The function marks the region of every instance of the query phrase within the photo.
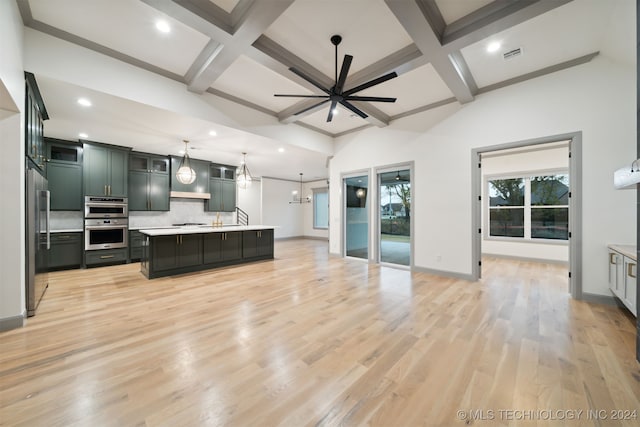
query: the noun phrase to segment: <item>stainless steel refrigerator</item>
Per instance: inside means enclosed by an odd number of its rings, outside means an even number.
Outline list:
[[[28,316],[33,316],[48,286],[48,263],[50,244],[50,194],[47,180],[34,169],[28,169],[26,187],[26,251],[27,257],[26,288],[26,306]]]

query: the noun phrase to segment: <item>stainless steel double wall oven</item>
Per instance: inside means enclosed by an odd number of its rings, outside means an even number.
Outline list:
[[[85,221],[84,219],[85,251],[121,248],[126,248],[128,245],[128,199],[124,197],[86,196],[85,199]]]

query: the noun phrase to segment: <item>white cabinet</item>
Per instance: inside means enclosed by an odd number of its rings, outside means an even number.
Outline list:
[[[634,316],[637,316],[637,284],[636,280],[637,268],[637,264],[636,260],[610,247],[609,250],[609,284],[610,288],[616,297],[631,311]]]

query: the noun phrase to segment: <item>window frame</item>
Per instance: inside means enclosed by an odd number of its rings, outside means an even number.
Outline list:
[[[531,177],[567,174],[571,180],[568,168],[562,168],[560,169],[549,169],[517,172],[505,174],[500,174],[484,175],[483,180],[484,185],[482,194],[483,202],[483,228],[482,232],[484,240],[493,241],[512,242],[542,244],[559,245],[568,245],[570,240],[535,238],[531,237],[531,209],[560,208],[564,208],[569,209],[569,204],[565,205],[556,205],[540,206],[531,204]],[[523,179],[525,187],[524,200],[524,206],[512,206],[511,208],[524,208],[524,237],[496,236],[490,235],[490,208],[489,181],[505,179]],[[568,217],[570,220],[570,213]]]
[[[316,230],[328,230],[329,226],[329,187],[321,187],[317,188],[312,188],[312,209],[313,213],[312,224],[312,228]],[[317,226],[316,223],[317,216],[316,205],[316,195],[320,193],[326,193],[327,197],[327,226]]]

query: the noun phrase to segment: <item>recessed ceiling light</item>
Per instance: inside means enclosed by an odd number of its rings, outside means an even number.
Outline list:
[[[156,29],[161,32],[164,33],[169,33],[171,30],[171,28],[167,22],[163,20],[158,20],[156,23]]]
[[[79,138],[83,138],[84,139],[88,138],[88,134],[86,133],[80,133],[78,134]]]
[[[91,101],[85,98],[79,98],[77,101],[77,103],[81,105],[86,107],[90,107],[92,105]]]
[[[180,150],[177,152],[181,155],[184,155],[185,153],[185,151],[184,150]]]
[[[492,53],[498,51],[501,47],[501,43],[496,41],[497,42],[491,42],[487,47],[487,52]]]
[[[210,136],[217,136],[217,132],[215,130],[211,130],[209,133]]]
[[[286,150],[284,148],[280,147],[279,149],[278,147],[278,152],[282,153]]]

